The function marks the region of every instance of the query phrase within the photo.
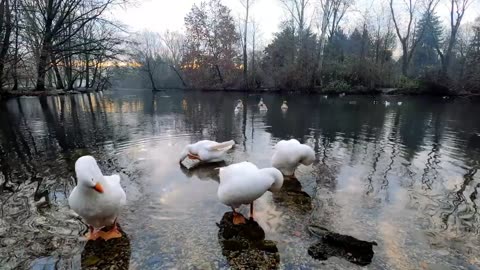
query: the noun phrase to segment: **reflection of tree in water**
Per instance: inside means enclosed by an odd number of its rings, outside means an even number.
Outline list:
[[[445,230],[449,228],[449,223],[451,222],[456,225],[465,230],[477,232],[479,224],[478,225],[477,205],[475,201],[478,191],[479,183],[470,188],[474,190],[469,194],[465,194],[467,189],[474,181],[474,177],[478,170],[477,168],[470,168],[464,176],[462,182],[458,191],[447,195],[447,200],[451,202],[440,214]]]
[[[66,199],[74,184],[71,177],[75,160],[81,155],[91,153],[107,138],[112,141],[115,133],[103,113],[97,95],[89,94],[90,98],[84,95],[53,97],[11,99],[5,102],[0,102],[0,161],[0,210],[2,217],[0,224],[0,238],[7,242],[12,241],[18,244],[0,247],[0,266],[24,268],[21,261],[28,263],[31,258],[60,255],[69,256],[68,252],[75,250],[75,246],[79,245],[77,235],[83,228],[82,224],[72,219],[68,210]],[[14,258],[19,250],[28,254],[21,258],[6,261],[2,258]],[[60,251],[57,246],[63,246]],[[42,243],[40,248],[37,243]]]

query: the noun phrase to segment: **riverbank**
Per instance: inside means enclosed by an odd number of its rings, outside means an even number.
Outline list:
[[[27,96],[53,96],[68,95],[84,93],[98,92],[93,89],[78,88],[78,89],[71,90],[55,89],[49,89],[42,91],[37,91],[29,89],[10,90],[6,90],[0,91],[0,98],[9,98]]]

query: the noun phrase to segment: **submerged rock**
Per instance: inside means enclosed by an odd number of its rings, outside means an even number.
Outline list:
[[[188,177],[191,178],[189,177],[195,176],[201,180],[213,180],[219,182],[219,172],[218,168],[226,166],[226,162],[217,162],[215,163],[200,163],[196,165],[196,166],[189,169],[184,166],[180,167],[182,172]]]
[[[355,264],[363,266],[370,264],[374,255],[373,246],[378,243],[359,240],[351,236],[331,232],[327,229],[322,227],[312,225],[307,229],[313,234],[320,237],[320,242],[308,248],[308,254],[314,258],[320,260],[327,260],[329,257],[334,256],[343,258]]]
[[[130,240],[123,230],[119,229],[122,233],[122,237],[105,241],[102,239],[98,239],[94,241],[88,241],[81,255],[81,265],[82,269],[96,270],[97,269],[105,269],[118,270],[129,269],[131,250]]]
[[[276,204],[283,205],[289,209],[294,209],[303,212],[307,212],[312,210],[312,200],[310,196],[306,192],[302,191],[302,187],[300,182],[295,178],[288,178],[284,180],[282,188],[279,192],[273,193],[273,199]]]
[[[229,264],[232,269],[274,269],[278,267],[280,259],[275,241],[265,240],[265,231],[260,227],[256,221],[247,219],[245,224],[235,225],[233,223],[233,212],[226,212],[218,225],[219,228],[218,237],[222,250],[223,255],[226,257]]]

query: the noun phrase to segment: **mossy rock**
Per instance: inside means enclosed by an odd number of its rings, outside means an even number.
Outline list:
[[[219,229],[218,237],[222,250],[223,255],[226,257],[229,264],[232,269],[276,269],[280,261],[278,250],[274,241],[269,240],[265,240],[265,233],[255,220],[246,220],[246,223],[237,225],[233,224],[233,212],[226,212],[218,225]]]

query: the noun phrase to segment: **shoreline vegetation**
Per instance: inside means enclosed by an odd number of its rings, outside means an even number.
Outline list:
[[[255,0],[242,0],[241,17],[237,21],[233,11],[221,0],[205,0],[194,4],[185,15],[183,31],[165,31],[161,33],[146,31],[132,32],[109,16],[110,12],[125,3],[121,0],[60,0],[42,1],[20,0],[0,0],[0,97],[60,95],[111,88],[148,88],[156,92],[168,85],[178,89],[210,91],[294,92],[347,95],[381,94],[396,95],[463,96],[480,94],[480,17],[464,21],[464,15],[469,13],[468,7],[474,0],[425,0],[421,7],[416,0],[400,5],[400,0],[385,1],[374,8],[379,12],[366,13],[354,24],[346,22],[358,11],[355,1],[343,0],[317,1],[323,13],[316,15],[313,1],[297,0],[279,0],[279,4],[286,12],[286,17],[279,21],[279,28],[269,41],[261,37],[261,25],[255,23],[254,14],[248,11],[255,5]],[[457,16],[440,17],[440,7]],[[399,23],[400,17],[408,19],[409,24]]]
[[[158,89],[151,92],[178,91],[191,91],[214,92],[227,92],[260,93],[287,94],[312,94],[336,96],[343,95],[369,95],[376,96],[380,95],[391,96],[420,96],[443,97],[475,97],[480,96],[480,93],[444,91],[438,91],[438,89],[416,88],[378,88],[370,89],[363,87],[354,87],[350,89],[332,89],[326,90],[318,88],[314,89],[296,89],[264,88],[250,89],[242,88],[207,88],[167,87]],[[6,90],[0,91],[0,98],[30,97],[51,96],[71,95],[89,93],[97,93],[105,90],[81,88],[74,88],[73,90],[53,89],[47,89],[44,91],[36,91],[32,89]],[[140,91],[151,89],[144,88],[142,89],[135,89]]]

